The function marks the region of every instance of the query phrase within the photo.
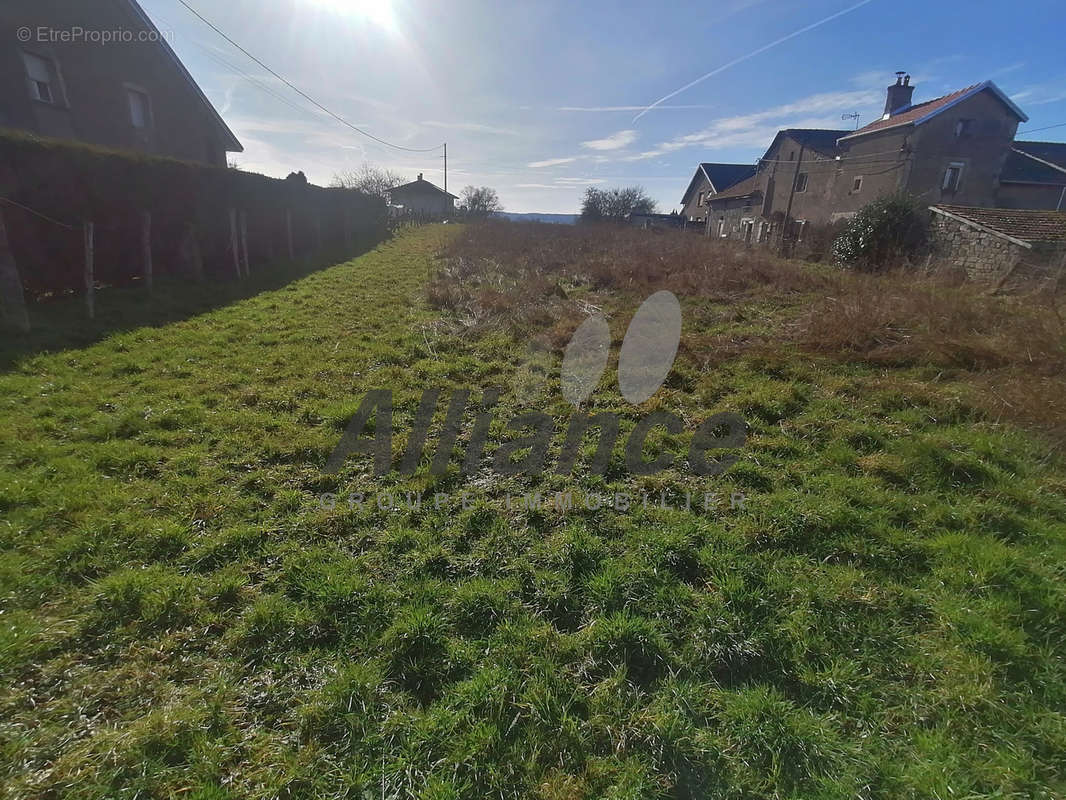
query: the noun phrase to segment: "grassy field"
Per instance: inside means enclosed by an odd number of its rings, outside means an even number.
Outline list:
[[[619,798],[1051,798],[1066,795],[1066,468],[1061,457],[1064,341],[1057,301],[1023,303],[897,276],[855,278],[724,250],[699,238],[512,226],[417,228],[360,258],[180,322],[119,332],[89,346],[16,357],[0,379],[0,777],[5,797],[245,798],[458,797]],[[503,387],[500,420],[530,408],[568,419],[558,380],[561,348],[585,313],[603,310],[617,347],[642,298],[662,287],[678,293],[686,319],[680,355],[664,389],[638,409],[621,401],[613,358],[591,408],[620,413],[624,432],[654,408],[678,412],[691,430],[655,443],[680,450],[700,420],[720,410],[741,414],[751,429],[737,464],[719,478],[697,478],[683,462],[652,478],[627,475],[619,451],[606,475],[460,476],[464,432],[447,475],[430,477],[427,456],[415,477],[372,478],[368,457],[351,457],[337,476],[322,468],[367,389],[394,390],[397,464],[423,388]],[[649,495],[626,511],[525,508],[507,496],[565,492]],[[472,502],[387,509],[372,501],[379,492],[465,492]]]

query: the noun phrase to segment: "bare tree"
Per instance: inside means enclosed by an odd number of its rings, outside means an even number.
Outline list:
[[[504,210],[495,190],[489,187],[481,187],[467,186],[463,189],[459,208],[466,213],[475,216],[485,216]]]
[[[581,221],[622,221],[631,213],[655,213],[656,203],[641,186],[634,186],[603,190],[588,186],[583,200],[581,214]]]
[[[375,167],[365,162],[359,168],[335,174],[331,182],[331,187],[353,189],[371,196],[387,199],[389,190],[405,182],[402,176],[389,170]]]

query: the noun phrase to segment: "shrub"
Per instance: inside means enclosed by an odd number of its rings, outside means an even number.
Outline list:
[[[928,215],[916,198],[901,193],[877,199],[863,207],[849,222],[847,226],[833,243],[832,251],[837,261],[847,267],[863,271],[877,271],[911,262],[925,250],[928,244]]]

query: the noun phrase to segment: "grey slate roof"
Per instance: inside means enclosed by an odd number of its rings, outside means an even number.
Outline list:
[[[738,164],[707,162],[701,162],[698,167],[681,201],[681,205],[686,205],[689,201],[701,174],[705,175],[712,185],[715,192],[720,193],[732,187],[738,183],[754,175],[757,168],[751,164]]]
[[[1015,141],[1012,146],[1012,151],[1008,154],[1001,177],[1001,181],[1024,183],[1045,183],[1055,185],[1066,185],[1066,143],[1042,142],[1023,142]]]
[[[389,192],[394,195],[413,194],[440,194],[457,200],[457,196],[441,189],[430,182],[420,178],[414,181],[391,188]]]
[[[826,155],[834,156],[840,153],[840,149],[837,145],[837,140],[854,132],[853,131],[824,129],[782,129],[776,136],[787,135],[808,149]]]

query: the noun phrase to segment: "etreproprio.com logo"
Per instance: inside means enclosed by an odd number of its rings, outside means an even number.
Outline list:
[[[578,327],[566,348],[560,376],[563,397],[574,406],[554,471],[562,476],[572,472],[587,433],[595,428],[600,434],[589,472],[603,476],[620,434],[620,418],[605,411],[591,416],[580,410],[603,377],[610,351],[610,334],[606,320],[599,314],[590,317]],[[627,402],[636,406],[651,398],[663,385],[676,359],[682,324],[681,306],[673,293],[661,290],[643,302],[627,329],[619,355],[618,371],[619,389]],[[372,455],[375,476],[385,476],[392,468],[393,402],[391,389],[369,390],[326,463],[326,473],[336,473],[351,454]],[[498,445],[492,458],[493,471],[504,476],[542,474],[556,429],[554,420],[544,412],[527,412],[514,417],[504,425],[509,438]],[[736,413],[717,413],[704,420],[692,436],[687,456],[690,471],[703,477],[721,474],[736,462],[737,456],[711,457],[712,451],[741,448],[746,442],[746,424]],[[664,411],[654,411],[637,422],[625,443],[625,462],[629,472],[647,477],[672,467],[677,454],[663,451],[653,460],[644,460],[644,444],[656,427],[677,435],[686,428],[680,416]],[[501,390],[490,387],[482,392],[460,471],[466,477],[480,469]],[[422,459],[432,421],[440,401],[441,389],[427,388],[422,394],[399,470],[402,475],[413,475]],[[471,389],[453,392],[430,466],[430,475],[445,474],[471,401]]]

